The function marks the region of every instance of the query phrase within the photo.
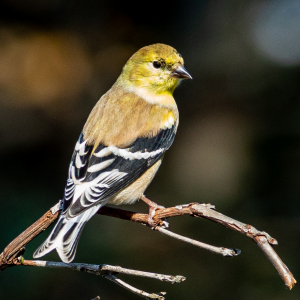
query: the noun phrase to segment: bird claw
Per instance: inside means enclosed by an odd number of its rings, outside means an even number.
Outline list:
[[[163,221],[154,221],[154,217],[156,212],[156,210],[163,209],[165,209],[165,207],[157,204],[157,203],[154,202],[147,198],[143,195],[141,198],[149,207],[149,212],[147,221],[150,227],[151,227],[154,229],[158,226],[168,227],[167,222]]]
[[[153,218],[151,221],[148,217],[148,226],[150,226],[152,230],[156,230],[157,227],[162,228],[164,229],[169,227],[169,222],[165,221],[161,221],[161,219],[159,223],[154,221]]]
[[[157,205],[157,204],[153,202],[154,205],[149,206],[148,223],[152,228],[155,228],[157,226],[165,226],[164,223],[168,223],[164,221],[160,222],[154,221],[154,217],[156,212],[156,210],[162,209],[166,209],[165,208],[164,206]]]
[[[169,222],[165,221],[162,221],[160,225],[160,227],[164,228],[164,229],[169,227]]]

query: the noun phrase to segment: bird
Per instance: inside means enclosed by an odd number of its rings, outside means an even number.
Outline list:
[[[105,205],[111,205],[132,204],[142,198],[149,206],[149,219],[150,225],[158,205],[144,197],[144,192],[153,179],[161,164],[165,153],[173,143],[179,122],[179,114],[176,102],[173,97],[174,90],[183,79],[193,79],[184,66],[184,62],[182,56],[173,47],[158,43],[142,48],[132,55],[123,68],[121,74],[111,88],[101,97],[92,110],[76,143],[69,167],[60,216],[49,236],[34,253],[33,258],[41,257],[55,249],[63,262],[68,263],[72,262],[75,256],[78,242],[84,226],[99,209]]]

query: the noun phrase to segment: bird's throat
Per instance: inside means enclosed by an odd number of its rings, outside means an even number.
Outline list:
[[[171,92],[167,92],[157,94],[153,92],[148,90],[147,88],[138,87],[134,87],[129,90],[133,92],[146,101],[151,104],[165,107],[169,107],[172,108],[177,107],[176,103]]]

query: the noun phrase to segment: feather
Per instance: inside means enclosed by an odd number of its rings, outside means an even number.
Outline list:
[[[169,46],[158,44],[143,48],[131,57],[124,67],[120,77],[109,91],[102,96],[92,111],[77,142],[71,159],[61,215],[49,236],[41,246],[34,252],[34,257],[40,257],[55,249],[62,260],[67,263],[72,261],[75,255],[79,239],[85,224],[103,205],[110,204],[132,203],[140,197],[153,178],[159,167],[165,152],[169,149],[174,140],[178,125],[178,109],[172,94],[181,77],[173,76],[174,72],[183,64],[183,60],[176,50]],[[164,68],[155,69],[153,64],[158,59],[162,60]]]
[[[85,224],[100,208],[105,203],[101,203],[90,208],[78,216],[74,218],[68,219],[63,213],[59,218],[59,219],[48,238],[44,242],[34,253],[33,257],[38,258],[50,252],[55,249],[63,262],[67,263],[71,262],[74,258],[76,251],[79,239]]]

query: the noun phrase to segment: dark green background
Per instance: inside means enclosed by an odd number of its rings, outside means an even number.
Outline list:
[[[257,46],[252,34],[256,14],[262,7],[264,1],[195,1],[143,2],[133,5],[125,1],[20,0],[2,0],[0,4],[0,148],[0,249],[4,248],[11,240],[35,221],[62,197],[69,163],[74,146],[89,112],[99,98],[115,81],[128,58],[141,47],[158,42],[170,44],[182,54],[187,69],[193,77],[193,81],[184,81],[175,93],[180,113],[180,125],[174,144],[165,157],[164,163],[145,195],[162,205],[169,206],[192,202],[211,202],[223,213],[268,232],[279,241],[276,251],[299,280],[300,221],[299,217],[300,201],[300,75],[299,62],[286,64],[278,61]],[[125,276],[119,276],[129,283],[148,292],[167,291],[167,299],[293,300],[299,298],[299,286],[289,292],[273,267],[256,245],[246,237],[208,221],[187,217],[170,219],[170,230],[214,245],[242,249],[241,255],[234,258],[225,258],[170,238],[141,225],[97,215],[87,225],[80,240],[75,262],[119,265],[129,268],[175,275],[180,274],[188,277],[184,283],[172,285],[152,280]],[[28,267],[15,267],[0,273],[0,299],[62,299],[87,300],[99,296],[103,299],[139,299],[138,297],[106,280],[89,274],[69,271]],[[32,259],[32,253],[50,232],[50,228],[26,247],[25,258]],[[147,212],[146,204],[138,203],[128,209]],[[48,260],[60,260],[54,251],[44,258]]]

